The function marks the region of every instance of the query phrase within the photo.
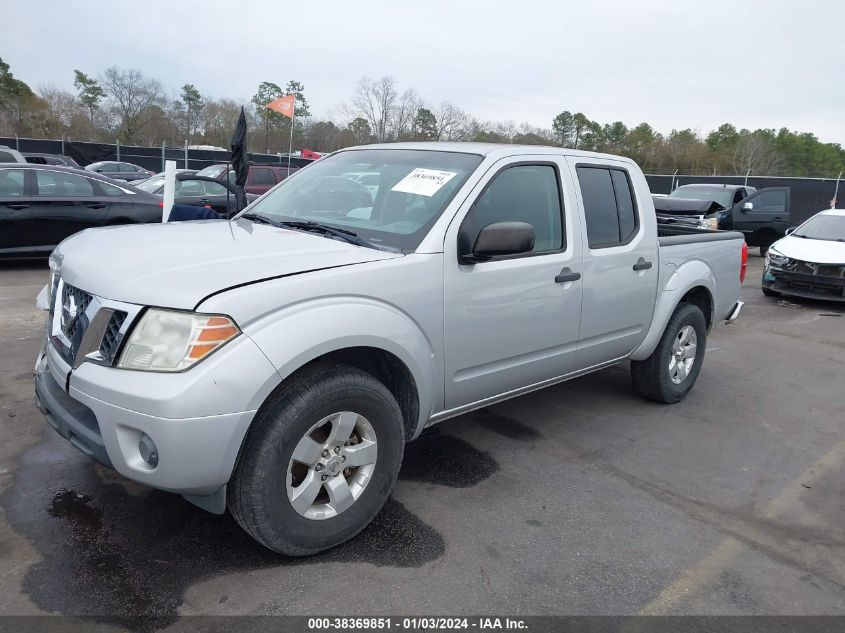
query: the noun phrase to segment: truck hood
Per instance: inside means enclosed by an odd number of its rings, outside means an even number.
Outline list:
[[[787,257],[802,261],[821,264],[845,264],[845,242],[841,242],[795,237],[791,235],[783,238],[772,244],[771,248]]]
[[[61,242],[54,255],[62,260],[61,276],[67,283],[98,296],[136,304],[185,309],[192,309],[209,295],[231,287],[271,278],[398,257],[402,255],[349,244],[338,240],[294,230],[283,229],[239,219],[230,223],[222,220],[212,220],[109,227],[85,230]]]

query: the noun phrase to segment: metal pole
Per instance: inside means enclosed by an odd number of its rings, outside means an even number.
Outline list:
[[[165,169],[166,154],[165,145],[165,141],[162,141],[161,156],[161,167],[162,173]]]
[[[63,134],[62,133],[61,140],[61,149],[62,155],[65,155],[65,138]]]
[[[286,177],[289,177],[290,173],[291,164],[292,142],[294,128],[295,118],[295,99],[293,103],[293,108],[291,120],[291,127],[289,145],[289,147],[287,173]]]
[[[748,182],[748,178],[752,170],[750,169],[748,170],[747,171],[745,177],[744,186],[747,186]]]
[[[839,183],[842,176],[843,171],[840,171],[837,178],[834,195],[831,201],[831,209],[836,208],[837,204],[838,191],[839,187]]]
[[[188,160],[188,141],[189,140],[185,139],[184,146],[184,163],[185,169],[189,169]]]
[[[116,157],[117,162],[121,162],[120,153],[120,146],[119,139],[116,139]]]
[[[15,133],[15,139],[16,147],[16,151],[20,151],[19,144],[19,139],[17,133]]]
[[[673,172],[670,190],[670,193],[674,191],[675,189],[675,179],[677,175],[679,170],[677,169]]]

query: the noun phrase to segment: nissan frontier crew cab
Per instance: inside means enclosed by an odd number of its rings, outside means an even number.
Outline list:
[[[50,311],[47,339],[35,371],[36,400],[50,425],[79,450],[134,481],[179,494],[213,513],[231,512],[241,526],[261,544],[287,555],[309,555],[352,538],[374,518],[392,491],[402,462],[404,445],[430,424],[630,359],[634,389],[661,404],[679,402],[693,386],[703,364],[708,332],[715,322],[737,318],[746,251],[742,234],[657,226],[650,191],[641,170],[628,158],[556,148],[454,143],[410,143],[350,148],[333,154],[294,174],[232,219],[89,229],[62,242],[51,256],[51,281],[40,303]],[[366,188],[354,174],[372,176]]]

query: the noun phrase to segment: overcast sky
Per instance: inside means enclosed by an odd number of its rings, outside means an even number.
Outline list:
[[[49,84],[72,90],[73,68],[96,75],[109,66],[135,67],[163,82],[175,97],[182,83],[194,83],[204,94],[247,101],[265,79],[283,85],[292,78],[302,82],[314,115],[324,115],[349,99],[359,77],[393,75],[402,87],[413,87],[429,102],[451,101],[479,119],[524,121],[547,128],[560,110],[580,111],[597,121],[649,122],[662,132],[689,127],[705,133],[726,121],[747,128],[772,127],[814,132],[822,141],[845,143],[845,38],[841,37],[845,6],[842,1],[634,0],[623,1],[443,0],[339,0],[289,1],[205,0],[201,2],[146,0],[127,2],[1,0],[4,20],[2,55],[16,76],[34,87]]]

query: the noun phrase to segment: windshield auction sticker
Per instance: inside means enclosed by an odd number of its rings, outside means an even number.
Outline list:
[[[395,185],[392,187],[392,191],[415,194],[430,197],[436,193],[458,173],[455,172],[443,171],[420,168],[416,168],[407,175]]]

